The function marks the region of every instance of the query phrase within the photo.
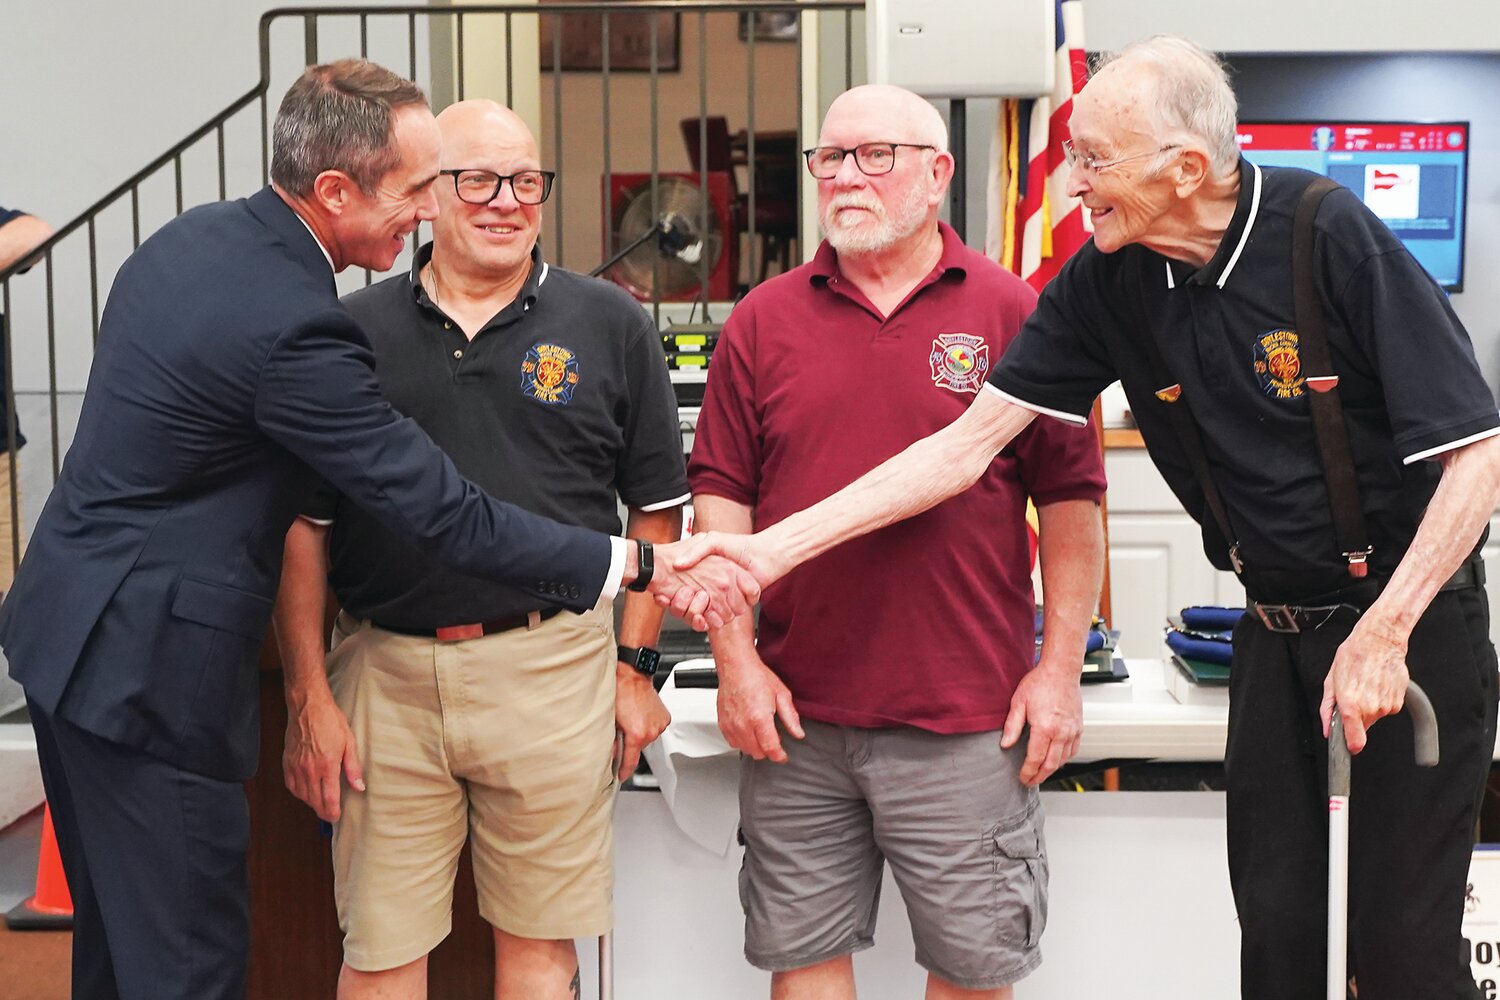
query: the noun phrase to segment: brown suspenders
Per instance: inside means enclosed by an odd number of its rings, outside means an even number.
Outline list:
[[[1358,491],[1356,473],[1331,358],[1313,259],[1314,219],[1323,198],[1338,185],[1320,176],[1305,188],[1294,216],[1292,240],[1293,291],[1299,354],[1337,541],[1352,577],[1365,577],[1370,547]],[[1220,494],[1212,478],[1202,436],[1180,383],[1171,375],[1145,313],[1143,302],[1138,297],[1136,303],[1142,334],[1140,340],[1159,388],[1155,393],[1173,427],[1218,528],[1229,547],[1229,559],[1237,575],[1243,571],[1238,542]]]

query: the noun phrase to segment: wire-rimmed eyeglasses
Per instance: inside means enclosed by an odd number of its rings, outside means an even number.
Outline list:
[[[1070,167],[1077,166],[1090,173],[1097,173],[1108,168],[1127,162],[1154,155],[1171,150],[1181,148],[1179,144],[1164,145],[1155,150],[1150,150],[1110,160],[1101,160],[1094,156],[1082,154],[1076,151],[1072,139],[1062,141],[1065,159]]]
[[[851,148],[821,146],[803,150],[810,173],[817,179],[831,179],[837,174],[845,158],[852,153],[858,170],[869,176],[879,176],[893,171],[896,158],[896,149],[901,147],[930,150],[936,149],[934,145],[893,142],[867,142]]]
[[[499,195],[502,183],[509,182],[516,201],[521,204],[532,205],[540,204],[548,198],[556,175],[554,171],[540,170],[520,171],[511,175],[500,175],[492,171],[466,168],[440,170],[441,174],[452,176],[457,195],[461,201],[471,204],[487,204]]]

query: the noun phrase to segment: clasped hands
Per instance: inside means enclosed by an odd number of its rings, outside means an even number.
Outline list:
[[[719,627],[750,610],[759,599],[762,588],[780,578],[788,568],[770,556],[768,544],[761,535],[738,535],[707,532],[693,535],[676,543],[659,544],[654,547],[655,569],[648,589],[659,605],[667,608],[699,631]]]

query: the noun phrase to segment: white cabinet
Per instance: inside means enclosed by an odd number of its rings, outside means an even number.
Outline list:
[[[1241,605],[1245,600],[1244,590],[1231,573],[1214,570],[1203,553],[1200,530],[1180,506],[1143,449],[1119,448],[1107,451],[1109,552],[1111,579],[1112,627],[1121,631],[1121,650],[1125,657],[1159,657],[1165,616],[1193,604]],[[1491,521],[1491,538],[1483,550],[1487,567],[1500,569],[1500,518]],[[1489,587],[1491,639],[1500,639],[1500,576]]]
[[[1243,605],[1245,591],[1231,573],[1216,571],[1204,555],[1199,527],[1184,511],[1143,449],[1111,449],[1106,456],[1109,550],[1111,581],[1112,627],[1121,631],[1120,647],[1125,657],[1155,658],[1161,656],[1161,636],[1166,616],[1193,604]]]

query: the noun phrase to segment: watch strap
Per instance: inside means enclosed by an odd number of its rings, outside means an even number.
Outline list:
[[[621,644],[617,644],[617,659],[621,662],[627,663],[638,672],[648,677],[653,677],[657,671],[660,660],[660,652],[652,647],[631,647]]]
[[[634,580],[627,586],[627,590],[634,592],[645,592],[648,588],[654,573],[654,561],[652,543],[641,539],[635,539],[638,549],[638,573]]]

